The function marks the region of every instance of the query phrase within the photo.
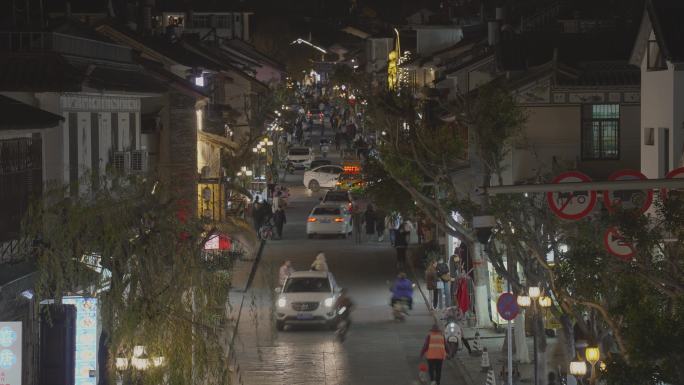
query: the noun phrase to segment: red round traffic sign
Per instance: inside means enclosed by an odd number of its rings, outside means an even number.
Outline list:
[[[613,190],[615,191],[605,190],[603,193],[604,204],[609,211],[613,212],[619,207],[624,205],[626,209],[639,209],[642,213],[647,211],[651,205],[653,200],[653,190],[649,189],[647,190]],[[627,180],[645,180],[648,178],[639,171],[626,169],[618,171],[612,174],[608,179],[612,181]]]
[[[684,178],[684,167],[680,167],[672,170],[666,174],[665,178],[667,179]],[[669,190],[666,188],[662,188],[660,192],[661,194],[661,198],[663,201],[667,199],[667,197]]]
[[[635,250],[632,244],[624,240],[624,238],[617,227],[610,227],[604,235],[604,245],[609,253],[617,257],[628,262],[635,253]]]
[[[497,308],[498,312],[502,318],[508,321],[512,320],[517,316],[519,312],[519,308],[516,297],[511,293],[507,292],[501,294],[497,301]]]
[[[591,212],[595,205],[597,198],[596,191],[574,191],[570,192],[547,192],[547,201],[551,210],[558,216],[564,219],[575,220],[582,218]],[[551,183],[555,183],[590,182],[591,178],[583,173],[576,171],[569,171],[558,175]]]

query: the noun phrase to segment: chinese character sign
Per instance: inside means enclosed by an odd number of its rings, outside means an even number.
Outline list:
[[[22,364],[21,360],[22,354],[22,322],[0,322],[0,383],[8,385],[21,385]]]
[[[75,385],[95,385],[96,381],[96,377],[90,377],[96,372],[97,364],[97,298],[73,297],[68,297],[63,299],[63,304],[73,304],[77,311],[76,322]]]

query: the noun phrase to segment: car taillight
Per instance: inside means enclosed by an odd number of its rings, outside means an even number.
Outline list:
[[[317,218],[313,217],[309,217],[308,220],[308,222],[316,222],[317,220]]]
[[[345,220],[342,218],[334,218],[334,222],[342,222]]]

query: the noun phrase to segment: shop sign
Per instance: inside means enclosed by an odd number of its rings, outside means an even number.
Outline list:
[[[22,322],[0,322],[0,385],[22,385]]]
[[[551,210],[558,216],[563,219],[576,220],[582,218],[591,212],[595,205],[597,199],[597,195],[596,191],[588,191],[551,192],[547,192],[547,201]],[[557,183],[590,182],[591,178],[583,173],[575,171],[570,171],[558,175],[551,183]]]
[[[74,385],[96,385],[97,361],[97,299],[85,297],[64,297],[62,303],[67,304],[74,305],[77,311],[76,320],[76,341]]]

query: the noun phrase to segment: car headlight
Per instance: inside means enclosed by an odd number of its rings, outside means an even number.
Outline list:
[[[277,302],[277,306],[280,308],[282,308],[286,306],[287,302],[285,298],[279,298]]]
[[[329,297],[331,298],[326,298],[324,301],[324,306],[328,307],[332,307],[334,304],[334,297]]]

